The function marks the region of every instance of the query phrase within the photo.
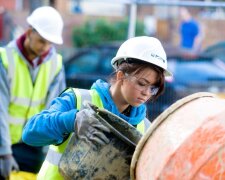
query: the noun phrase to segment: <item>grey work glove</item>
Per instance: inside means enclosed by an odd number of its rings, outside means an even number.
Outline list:
[[[3,155],[5,156],[0,156],[0,176],[6,179],[8,179],[10,175],[11,171],[16,170],[14,171],[19,171],[19,167],[16,161],[12,155]]]
[[[109,128],[103,125],[96,117],[93,112],[88,109],[83,109],[76,114],[75,125],[75,132],[80,139],[84,139],[87,142],[91,144],[92,144],[95,148],[97,144],[100,145],[104,145],[110,142],[109,141],[109,140],[104,133],[105,132],[109,133],[110,132]]]

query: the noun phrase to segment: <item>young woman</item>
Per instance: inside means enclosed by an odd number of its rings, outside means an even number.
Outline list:
[[[154,100],[163,92],[165,76],[171,75],[167,70],[167,61],[166,54],[159,40],[152,37],[141,36],[132,38],[124,42],[120,47],[116,55],[111,62],[116,71],[109,84],[101,80],[97,80],[92,86],[90,90],[78,89],[69,89],[53,100],[50,108],[34,116],[29,120],[24,129],[22,138],[24,142],[30,145],[37,146],[49,145],[51,144],[56,146],[50,146],[46,159],[39,173],[39,179],[60,179],[62,178],[58,172],[58,162],[67,144],[70,133],[74,132],[80,137],[82,137],[93,144],[98,144],[103,145],[109,142],[104,133],[110,130],[104,126],[86,109],[82,109],[82,102],[88,99],[98,107],[102,107],[119,116],[129,123],[136,127],[140,131],[144,133],[149,125],[149,122],[146,118],[146,109],[145,102],[149,100]]]

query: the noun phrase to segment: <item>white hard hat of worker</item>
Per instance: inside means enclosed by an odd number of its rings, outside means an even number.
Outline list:
[[[42,6],[44,7],[40,7],[34,10],[31,15],[27,17],[27,21],[29,25],[33,27],[43,38],[53,43],[58,44],[62,44],[63,42],[62,35],[63,25],[63,21],[61,15],[53,8],[49,6]]]
[[[114,68],[117,69],[119,64],[128,58],[134,59],[133,60],[133,61],[137,60],[138,61],[142,61],[153,64],[163,69],[164,71],[164,76],[168,76],[166,77],[172,76],[172,73],[167,70],[167,57],[163,47],[162,48],[161,42],[157,39],[153,37],[143,36],[139,36],[141,37],[134,37],[129,39],[122,44],[118,50],[116,56],[112,59],[111,63]]]

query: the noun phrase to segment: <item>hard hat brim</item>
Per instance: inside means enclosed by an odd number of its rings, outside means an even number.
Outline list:
[[[147,63],[152,64],[161,68],[164,70],[164,76],[167,77],[171,77],[174,75],[172,73],[165,68],[163,68],[163,67],[158,65],[154,63],[152,63],[148,61],[143,59],[138,59],[141,61],[143,61]],[[133,58],[136,59],[136,57],[126,57],[128,56],[124,57],[120,56],[122,57],[115,57],[111,60],[111,64],[114,69],[117,69],[118,68],[117,64],[117,60],[118,61],[121,59]]]

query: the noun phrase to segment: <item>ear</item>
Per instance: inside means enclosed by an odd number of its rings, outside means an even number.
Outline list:
[[[28,28],[26,32],[27,37],[30,37],[30,35],[32,32],[32,28]]]
[[[123,72],[122,71],[118,71],[116,75],[116,80],[122,80],[124,77],[125,76]]]

